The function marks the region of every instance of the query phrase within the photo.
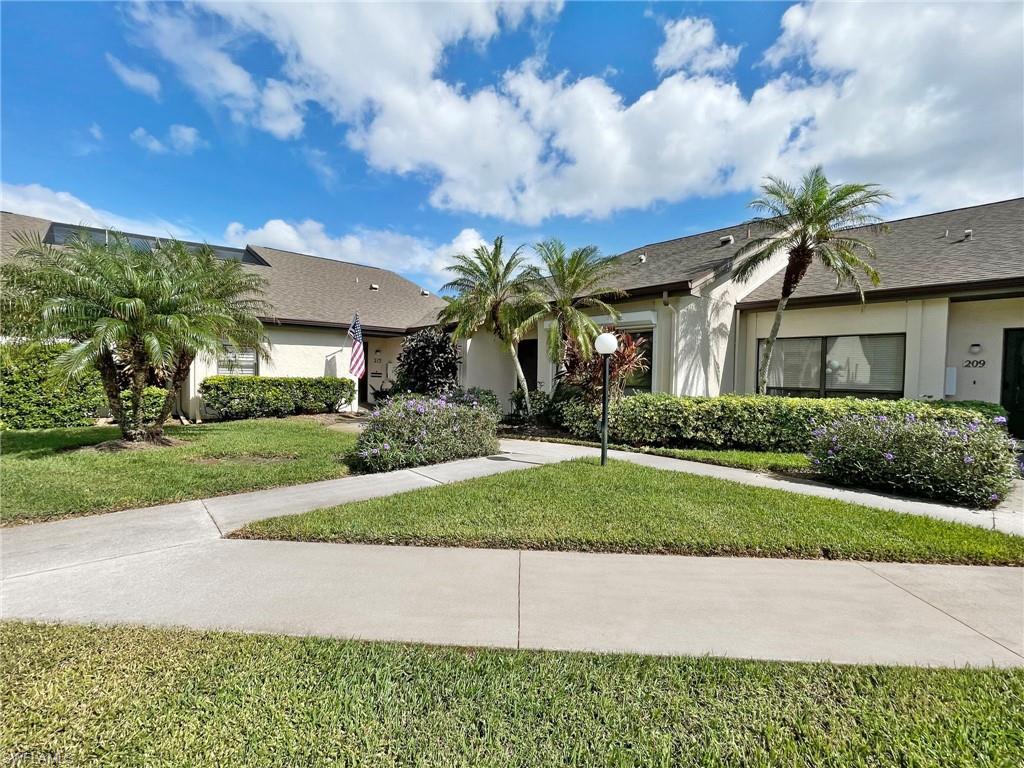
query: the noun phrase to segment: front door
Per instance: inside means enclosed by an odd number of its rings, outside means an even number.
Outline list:
[[[1004,330],[1004,346],[1002,371],[1001,404],[1008,412],[1008,427],[1012,435],[1024,438],[1024,328],[1012,328]]]
[[[528,389],[532,391],[536,390],[538,385],[537,380],[537,365],[538,343],[536,339],[519,341],[517,352],[518,358],[526,380]]]

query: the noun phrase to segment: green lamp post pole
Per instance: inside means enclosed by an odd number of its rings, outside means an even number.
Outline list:
[[[610,356],[618,349],[618,340],[614,334],[605,332],[599,335],[595,341],[594,350],[603,357],[603,386],[601,432],[601,466],[606,465],[607,459],[608,433],[609,389],[610,367]]]

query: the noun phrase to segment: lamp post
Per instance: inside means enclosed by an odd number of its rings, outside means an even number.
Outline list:
[[[607,332],[599,335],[596,339],[594,345],[595,351],[603,357],[603,394],[601,428],[601,465],[605,466],[607,459],[608,431],[609,384],[610,356],[618,349],[618,340],[614,333]]]

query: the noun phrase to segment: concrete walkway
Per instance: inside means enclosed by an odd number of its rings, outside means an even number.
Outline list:
[[[770,659],[899,664],[1024,666],[1024,569],[784,560],[590,554],[225,540],[220,535],[253,520],[592,454],[591,448],[506,440],[504,455],[417,469],[0,530],[3,617],[74,622],[131,623],[465,645],[668,654],[705,654]],[[775,478],[694,464],[700,472],[778,488]],[[688,463],[635,454],[615,457],[678,470]],[[800,484],[801,491],[827,496],[831,490]]]

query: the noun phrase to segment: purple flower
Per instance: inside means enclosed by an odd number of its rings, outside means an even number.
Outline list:
[[[994,424],[1006,424],[1008,419],[1004,416],[997,416],[992,419]]]
[[[883,415],[879,415],[877,418],[878,421],[883,423],[888,421],[888,420],[887,416]]]
[[[378,448],[373,448],[371,451],[372,455],[379,455],[380,451]]]
[[[834,452],[833,449],[829,448],[827,452],[827,455],[831,457],[832,456],[834,456]]]
[[[974,461],[973,457],[969,456],[965,456],[963,460],[965,464],[972,464]]]
[[[996,493],[994,493],[989,496],[989,500],[993,502],[1000,501],[1000,496]]]
[[[382,447],[384,451],[389,450],[390,450],[391,447],[389,443],[384,443]]]
[[[821,463],[819,459],[815,459],[814,458],[813,463],[816,466],[821,464],[819,463]]]
[[[885,452],[883,455],[886,461],[890,462],[894,460],[894,454],[890,452]]]

